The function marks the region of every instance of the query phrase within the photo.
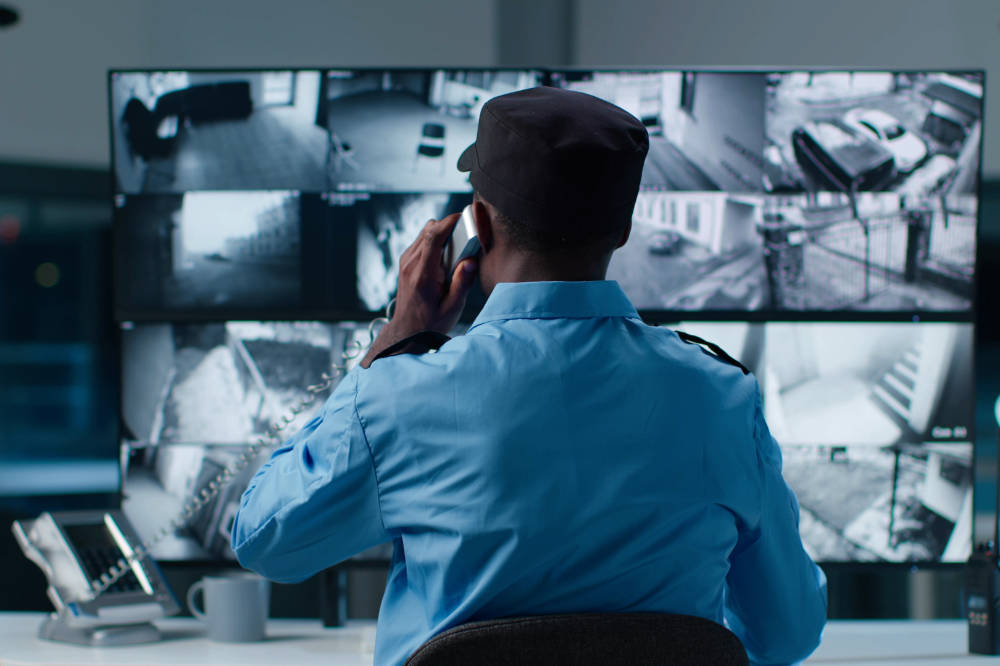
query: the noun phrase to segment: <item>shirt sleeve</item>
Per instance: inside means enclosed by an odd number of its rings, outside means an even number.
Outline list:
[[[240,564],[278,582],[297,582],[368,548],[391,540],[382,523],[376,475],[370,449],[356,411],[357,375],[360,370],[355,367],[339,384],[319,414],[275,452],[253,477],[244,493],[232,530],[232,545]]]
[[[757,470],[760,486],[759,524],[744,527],[730,559],[731,568],[727,579],[725,617],[728,625],[740,639],[754,664],[790,664],[805,659],[819,645],[826,619],[826,580],[822,571],[804,551],[799,532],[799,507],[795,495],[781,476],[781,453],[765,422],[758,389],[755,399],[753,423]]]

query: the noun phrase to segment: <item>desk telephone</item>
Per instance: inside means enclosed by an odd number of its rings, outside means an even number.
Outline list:
[[[279,445],[285,427],[307,408],[347,370],[347,363],[364,355],[375,338],[375,326],[389,322],[394,299],[387,304],[385,317],[375,318],[369,325],[367,346],[360,341],[342,355],[343,364],[333,364],[331,373],[323,372],[320,383],[308,387],[309,394],[280,419],[272,424],[267,434],[248,447],[239,457],[188,499],[179,513],[143,544],[122,510],[46,512],[33,520],[13,522],[14,537],[27,558],[39,566],[48,580],[47,594],[55,609],[38,630],[41,639],[97,646],[119,645],[155,641],[161,637],[152,620],[177,613],[181,607],[155,562],[149,557],[150,549],[166,537],[185,525],[267,446]],[[443,250],[442,263],[450,273],[458,262],[480,251],[470,207],[466,207],[455,231]]]
[[[47,595],[57,611],[44,620],[39,630],[39,637],[50,640],[91,645],[114,645],[157,641],[160,633],[149,621],[179,612],[179,603],[152,559],[137,557],[138,536],[120,510],[44,513],[32,521],[14,521],[13,528],[15,539],[28,558],[40,567],[48,580]],[[108,572],[122,560],[126,562],[123,573],[105,586],[103,592],[96,595],[94,581],[109,581]]]

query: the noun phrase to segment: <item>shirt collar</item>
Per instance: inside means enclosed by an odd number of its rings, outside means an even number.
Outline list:
[[[492,321],[515,319],[525,319],[619,317],[638,318],[638,313],[616,281],[567,281],[503,283],[497,284],[480,313],[470,328]]]

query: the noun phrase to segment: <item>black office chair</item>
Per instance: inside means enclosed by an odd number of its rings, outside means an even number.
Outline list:
[[[405,666],[714,666],[747,666],[749,661],[741,642],[732,632],[717,623],[695,616],[649,613],[622,614],[575,614],[510,618],[470,623],[453,628],[432,638],[414,652],[406,662]]]

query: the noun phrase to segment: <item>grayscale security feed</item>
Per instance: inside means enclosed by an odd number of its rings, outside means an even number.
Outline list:
[[[430,219],[439,219],[451,213],[460,212],[464,206],[471,201],[471,194],[428,194],[376,194],[368,198],[351,202],[344,206],[332,205],[331,210],[335,216],[339,213],[354,220],[357,226],[357,291],[363,308],[373,312],[382,312],[396,290],[399,271],[399,260],[404,250],[415,241],[420,231]]]
[[[930,441],[969,440],[971,430],[973,325],[936,322],[919,323],[795,323],[773,322],[767,324],[763,371],[756,373],[763,386],[766,416],[773,435],[784,444],[849,445],[886,446]]]
[[[764,143],[764,98],[767,79],[764,74],[663,71],[555,72],[552,85],[593,95],[618,105],[638,118],[646,127],[650,136],[650,145],[641,181],[643,189],[701,191],[754,192],[761,190]]]
[[[796,72],[770,75],[767,87],[765,189],[772,192],[889,190],[919,197],[976,192],[980,152],[983,87],[982,76],[935,73],[844,72]]]
[[[770,195],[715,192],[640,192],[634,211],[631,238],[612,258],[607,277],[618,281],[639,310],[822,311],[971,311],[976,244],[977,197],[972,194],[917,196],[894,192],[857,194],[854,198],[839,192]]]
[[[816,559],[826,561],[962,561],[969,556],[971,541],[971,482],[972,326],[966,323],[788,323],[684,322],[674,327],[715,342],[754,371],[760,385],[769,429],[782,450],[784,477],[798,497],[801,512],[800,529],[806,549]]]
[[[136,440],[153,443],[238,444],[254,443],[268,432],[269,425],[309,395],[306,387],[321,383],[323,373],[344,362],[343,355],[353,350],[363,327],[359,324],[323,324],[315,322],[228,322],[203,324],[140,324],[123,331],[123,403],[125,424]],[[306,423],[309,415],[303,414],[286,429],[292,432]],[[328,391],[318,397],[325,399]]]
[[[368,323],[272,322],[235,321],[215,324],[137,324],[123,328],[123,358],[123,507],[144,540],[149,539],[178,514],[187,499],[198,492],[263,436],[270,444],[184,527],[157,544],[151,555],[160,560],[234,558],[229,545],[229,532],[240,498],[254,472],[266,461],[275,446],[294,434],[316,414],[337,384],[319,392],[313,404],[284,428],[278,440],[265,437],[273,423],[310,395],[308,387],[322,383],[322,374],[331,372],[335,364],[350,370],[360,361],[372,338]],[[391,556],[391,546],[382,545],[357,556],[384,558]]]
[[[117,228],[118,298],[125,307],[139,309],[191,310],[219,307],[288,307],[298,305],[300,298],[300,198],[292,192],[195,192],[179,195],[120,196]]]
[[[270,425],[310,395],[307,387],[322,383],[322,373],[331,371],[334,364],[352,367],[360,360],[362,345],[368,344],[368,323],[327,324],[315,322],[231,322],[215,324],[141,324],[123,331],[123,407],[125,426],[135,441],[125,441],[124,509],[145,539],[173,518],[186,500],[234,462],[248,445],[266,436]],[[214,499],[196,514],[193,522],[159,544],[151,553],[158,559],[232,558],[228,535],[240,498],[255,470],[267,459],[274,446],[273,442]],[[313,405],[286,427],[278,443],[301,428],[317,412],[333,388],[319,392]]]
[[[817,561],[963,562],[970,556],[972,539],[972,445],[965,443],[909,445],[894,448],[802,446],[782,446],[783,476],[796,494],[800,505],[800,533],[807,552]]]
[[[113,74],[111,84],[111,104],[116,190],[130,194],[142,192],[157,193],[236,189],[243,190],[289,189],[322,191],[326,185],[324,173],[328,136],[318,117],[320,110],[321,73],[317,71],[285,71],[172,71]]]
[[[408,70],[360,71],[326,71],[323,87],[322,106],[318,120],[328,134],[324,165],[328,189],[338,191],[350,190],[411,192],[428,191],[472,191],[465,174],[457,171],[456,164],[461,152],[475,140],[479,114],[482,107],[492,97],[540,85],[540,73],[530,71],[438,70]]]

